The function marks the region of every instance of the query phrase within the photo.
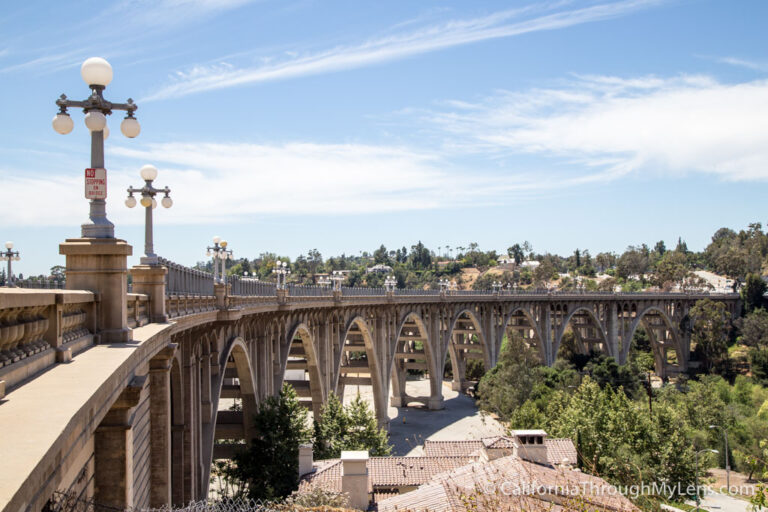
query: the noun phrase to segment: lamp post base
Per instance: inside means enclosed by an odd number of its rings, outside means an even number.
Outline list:
[[[66,288],[72,290],[89,290],[100,295],[100,305],[95,310],[92,325],[101,335],[101,342],[106,343],[126,342],[132,340],[132,332],[127,323],[127,256],[132,255],[132,247],[124,241],[111,238],[77,238],[67,240],[59,246],[59,252],[66,256]]]
[[[106,202],[102,199],[93,199],[90,203],[89,221],[81,225],[81,232],[82,238],[115,238],[114,231],[114,224],[109,221],[106,216]]]

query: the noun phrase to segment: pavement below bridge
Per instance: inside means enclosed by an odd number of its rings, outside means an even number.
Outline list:
[[[392,454],[400,456],[416,456],[423,455],[423,444],[425,440],[458,440],[475,439],[506,434],[506,429],[500,422],[488,415],[480,412],[470,396],[451,390],[451,381],[443,381],[444,409],[433,411],[423,406],[405,407],[401,408],[389,407],[390,429],[390,442],[393,446]],[[408,380],[407,391],[410,396],[430,396],[429,379]],[[349,386],[345,389],[344,398],[345,404],[353,400],[359,390],[362,398],[372,403],[372,392],[370,386]]]

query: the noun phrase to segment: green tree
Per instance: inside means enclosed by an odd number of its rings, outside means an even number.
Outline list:
[[[754,309],[754,310],[745,317],[740,320],[742,337],[741,335],[741,342],[748,346],[761,349],[768,348],[768,312],[762,308]]]
[[[508,255],[514,259],[517,266],[524,260],[525,256],[522,246],[517,243],[507,249]]]
[[[764,304],[764,300],[763,296],[768,288],[765,282],[759,274],[753,273],[749,273],[746,277],[745,284],[741,291],[745,309],[747,313],[751,312],[757,308],[762,308]]]
[[[703,357],[707,368],[711,370],[715,366],[720,364],[727,359],[727,339],[730,328],[729,316],[725,304],[706,299],[698,301],[691,309],[689,313],[693,321],[691,339],[696,345],[696,349]]]
[[[367,450],[371,456],[387,456],[391,451],[386,430],[379,428],[375,416],[366,402],[362,399],[358,393],[353,402],[344,408],[335,393],[331,393],[327,402],[324,406],[319,419],[315,423],[315,438],[314,447],[316,459],[338,458],[343,450]]]
[[[528,399],[534,387],[540,380],[540,375],[538,369],[541,363],[536,349],[528,346],[523,339],[516,335],[511,335],[504,345],[497,365],[485,374],[478,384],[478,403],[479,407],[489,412],[493,412],[506,419]]]
[[[308,442],[311,438],[311,430],[308,426],[308,411],[301,405],[294,389],[285,382],[278,396],[270,396],[259,404],[258,412],[254,415],[252,428],[254,436],[250,445],[235,456],[230,476],[241,483],[240,488],[250,499],[271,499],[287,496],[298,487],[298,450],[300,444]]]

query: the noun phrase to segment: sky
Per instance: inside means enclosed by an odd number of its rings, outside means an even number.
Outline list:
[[[76,128],[66,136],[50,128],[59,94],[84,100],[90,93],[80,76],[80,64],[90,56],[106,57],[115,71],[104,97],[116,103],[133,98],[142,130],[135,140],[121,136],[119,111],[108,118],[111,134],[105,145],[108,186],[107,212],[118,236],[134,246],[133,264],[143,252],[143,212],[125,207],[126,187],[142,185],[138,169],[149,162],[160,170],[155,186],[170,186],[173,208],[155,210],[155,252],[186,266],[201,260],[214,234],[227,239],[236,257],[254,258],[266,251],[294,257],[316,247],[325,256],[371,251],[383,243],[391,249],[421,242],[439,252],[477,242],[482,250],[501,250],[527,239],[536,251],[570,254],[574,249],[621,252],[629,245],[665,240],[672,247],[681,236],[692,250],[704,249],[715,229],[768,221],[768,43],[768,2],[761,0],[563,0],[539,1],[191,0],[43,1],[12,2],[0,12],[0,86],[2,90],[0,153],[0,240],[12,240],[21,254],[14,273],[39,274],[64,261],[57,244],[79,236],[89,208],[83,194],[83,170],[89,166],[90,141],[81,110],[69,110]]]

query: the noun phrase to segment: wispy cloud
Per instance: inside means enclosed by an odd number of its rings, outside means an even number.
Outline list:
[[[626,15],[641,9],[660,4],[665,0],[622,0],[575,9],[557,10],[570,2],[557,2],[546,4],[535,4],[524,8],[502,11],[487,16],[464,20],[455,20],[436,25],[431,25],[407,32],[400,32],[348,46],[342,46],[278,62],[252,67],[238,67],[226,62],[194,66],[189,71],[176,73],[172,78],[172,82],[147,95],[142,101],[149,101],[262,82],[330,72],[366,66],[457,46],[493,39],[511,37],[539,31],[554,30]]]
[[[713,57],[712,60],[721,63],[761,72],[768,72],[768,62],[760,62],[743,58],[726,56],[727,57]]]
[[[586,172],[589,180],[598,175],[595,170],[602,169],[605,177],[616,178],[634,172],[679,175],[700,172],[713,174],[727,180],[768,180],[768,79],[734,84],[721,83],[710,77],[697,75],[666,78],[651,76],[630,79],[610,76],[579,76],[561,87],[501,93],[478,103],[436,111],[424,111],[414,114],[437,129],[435,137],[444,137],[446,146],[455,152],[492,154],[512,158],[525,154],[542,156],[553,162],[564,162],[577,174]]]

